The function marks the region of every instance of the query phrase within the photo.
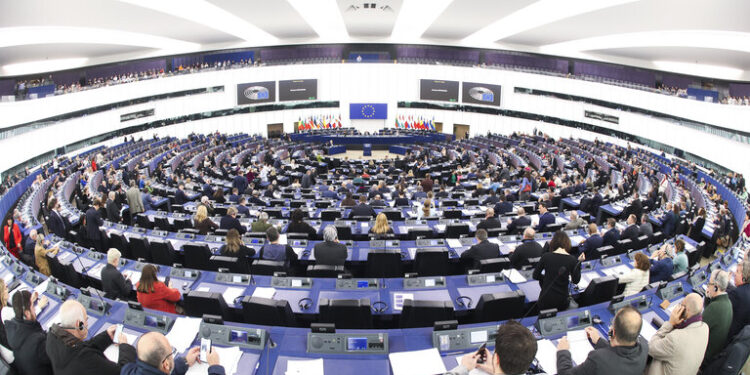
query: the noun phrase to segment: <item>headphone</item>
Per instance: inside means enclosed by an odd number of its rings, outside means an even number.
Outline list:
[[[460,296],[455,299],[456,304],[460,307],[465,308],[470,308],[472,304],[473,301],[471,297],[467,296]],[[468,300],[468,302],[464,302],[464,300]]]
[[[310,298],[304,297],[306,298],[303,298],[298,301],[298,305],[301,310],[308,310],[312,305],[312,299]]]
[[[372,304],[372,308],[373,312],[378,313],[382,313],[386,311],[388,307],[388,305],[386,302],[382,301],[377,301]],[[376,306],[381,306],[379,307]]]
[[[60,328],[65,329],[76,329],[80,331],[83,331],[85,328],[84,322],[83,321],[79,321],[76,327],[66,326],[60,326]]]

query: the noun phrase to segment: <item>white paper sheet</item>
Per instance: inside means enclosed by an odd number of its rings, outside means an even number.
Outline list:
[[[412,293],[394,293],[393,296],[393,309],[396,311],[401,311],[403,307],[403,301],[409,299],[413,300],[414,296]]]
[[[312,360],[287,360],[287,369],[285,373],[287,375],[324,375],[324,363],[322,358]]]
[[[515,284],[522,283],[527,281],[525,277],[518,272],[518,270],[514,269],[507,269],[502,271],[502,274],[507,278],[513,283]]]
[[[492,375],[479,368],[475,368],[468,373],[470,375]],[[463,356],[470,354],[474,354],[472,353],[468,353],[466,354],[457,356],[456,359],[458,365],[461,365]]]
[[[450,238],[446,240],[446,241],[449,247],[454,248],[459,248],[463,247],[463,246],[459,240],[460,239]]]
[[[235,299],[240,296],[242,296],[245,291],[245,288],[233,287],[228,287],[222,294],[223,297],[226,303],[230,305],[234,304]]]
[[[603,273],[607,275],[614,276],[627,273],[632,269],[626,265],[621,264],[621,265],[616,266],[600,270]]]
[[[212,349],[218,353],[220,359],[220,363],[224,368],[226,374],[234,374],[237,370],[237,366],[242,354],[241,350],[237,347],[232,347],[226,348],[214,346]],[[206,363],[200,363],[196,362],[192,367],[191,365],[185,375],[197,375],[208,374],[208,369],[210,366]]]
[[[104,351],[104,355],[111,361],[117,363],[119,359],[119,346],[112,344]],[[123,332],[127,339],[128,344],[133,345],[135,341],[139,336],[127,333],[128,332]]]
[[[549,339],[544,339],[537,341],[537,349],[536,358],[543,370],[548,374],[557,374],[557,369],[556,365],[557,351],[556,347]]]
[[[200,328],[201,318],[179,317],[175,321],[170,331],[166,336],[170,343],[181,353],[188,349],[195,338]]]
[[[650,341],[652,337],[656,334],[657,330],[658,329],[654,328],[650,321],[643,319],[642,326],[640,334],[646,341]]]
[[[98,265],[88,271],[88,275],[92,276],[96,276],[101,277],[101,273],[103,268],[104,268],[105,264],[98,264]]]
[[[389,354],[390,365],[394,375],[427,375],[442,374],[446,372],[445,365],[436,347],[431,349],[394,353]]]
[[[207,292],[211,291],[209,287],[200,287],[196,289],[196,291]]]
[[[45,293],[48,287],[49,283],[49,279],[46,280],[35,287],[34,289],[39,295],[40,296],[44,293]]]
[[[276,289],[274,288],[260,287],[256,287],[252,295],[254,297],[258,297],[272,299],[276,292]]]
[[[587,357],[589,352],[593,350],[593,348],[588,340],[588,337],[585,330],[576,330],[574,331],[570,331],[567,333],[567,337],[570,344],[570,348],[571,356],[576,365],[579,365],[585,361]]]

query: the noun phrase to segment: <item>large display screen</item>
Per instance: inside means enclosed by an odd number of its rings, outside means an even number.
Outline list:
[[[457,81],[436,80],[428,79],[420,79],[420,99],[425,100],[445,101],[452,102],[458,102],[458,96],[459,82]]]
[[[300,79],[298,80],[279,80],[279,101],[317,100],[317,79]]]
[[[237,87],[237,105],[263,103],[276,101],[276,81],[266,81],[264,82],[258,82],[238,84]]]
[[[496,106],[500,106],[501,86],[492,84],[469,82],[462,82],[462,102],[467,103],[479,104]]]

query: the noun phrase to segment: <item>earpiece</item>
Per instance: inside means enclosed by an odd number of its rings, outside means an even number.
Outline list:
[[[303,298],[298,301],[298,305],[301,310],[305,310],[309,309],[312,305],[312,299],[310,298],[304,297],[306,298]]]

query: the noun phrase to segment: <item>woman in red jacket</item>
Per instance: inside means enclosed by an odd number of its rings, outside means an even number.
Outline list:
[[[19,226],[15,224],[12,218],[9,218],[6,224],[3,229],[3,233],[4,235],[3,239],[7,249],[18,259],[21,249],[22,245],[22,237]]]
[[[141,303],[142,307],[170,313],[176,313],[176,302],[181,299],[181,293],[178,289],[169,287],[157,279],[157,271],[155,266],[151,265],[146,265],[142,270],[140,281],[136,285],[138,302]]]

